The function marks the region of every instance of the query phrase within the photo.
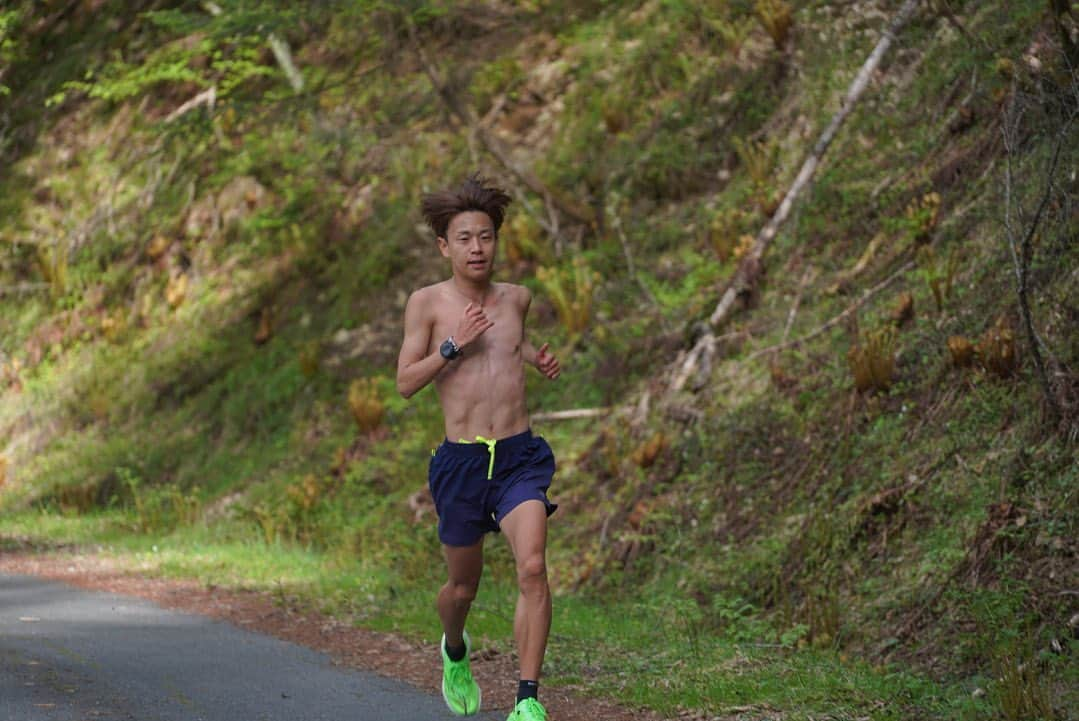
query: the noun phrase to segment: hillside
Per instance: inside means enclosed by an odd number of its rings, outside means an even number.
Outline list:
[[[1079,634],[1079,242],[1079,5],[1059,0],[920,2],[824,153],[805,192],[780,204],[902,3],[894,0],[716,0],[328,3],[13,1],[0,11],[0,541],[114,554],[142,571],[275,591],[283,602],[318,608],[364,626],[432,640],[438,625],[430,606],[443,573],[425,467],[444,430],[432,390],[403,401],[393,383],[408,292],[445,277],[446,267],[419,213],[419,196],[480,170],[515,196],[500,238],[498,277],[531,288],[530,338],[556,347],[565,372],[556,383],[528,375],[534,422],[559,457],[549,564],[556,602],[546,682],[689,718],[1077,718]],[[513,572],[505,545],[495,541],[476,613],[486,649],[510,651]],[[762,227],[790,209],[774,240],[761,242]],[[729,290],[730,313],[715,312]]]

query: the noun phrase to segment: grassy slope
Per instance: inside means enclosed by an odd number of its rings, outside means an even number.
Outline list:
[[[941,20],[924,17],[908,29],[866,102],[839,137],[811,190],[770,256],[767,282],[754,310],[739,316],[710,379],[699,391],[642,416],[542,424],[560,459],[560,512],[549,559],[558,598],[549,667],[552,682],[574,684],[665,710],[751,708],[745,715],[987,718],[1007,713],[1023,691],[1048,696],[1060,714],[1076,702],[1074,657],[1049,653],[1053,639],[1067,641],[1075,574],[1074,452],[1045,431],[1029,358],[1013,380],[948,367],[945,340],[954,333],[977,337],[1014,306],[1007,250],[1000,230],[999,57],[1017,59],[1035,37],[1051,43],[1038,1],[1011,8],[973,4],[961,15],[973,44]],[[222,103],[212,123],[193,114],[176,127],[158,121],[198,88],[157,84],[146,103],[68,101],[50,112],[39,135],[7,149],[13,161],[3,181],[8,239],[79,237],[57,297],[21,296],[0,308],[4,355],[23,364],[0,409],[7,467],[3,534],[97,543],[159,572],[276,589],[293,602],[316,603],[366,624],[432,638],[430,592],[440,582],[438,545],[422,493],[427,450],[440,438],[440,419],[430,390],[406,404],[394,395],[392,379],[404,293],[444,272],[428,241],[415,231],[417,195],[475,167],[475,150],[451,128],[400,33],[381,26],[377,44],[342,13],[291,39],[318,95],[291,100],[280,81],[255,78]],[[884,18],[878,8],[799,4],[790,59],[783,60],[742,2],[706,7],[668,1],[635,8],[592,6],[443,17],[421,27],[483,112],[506,96],[500,129],[555,187],[605,201],[633,250],[639,277],[630,279],[618,233],[587,235],[561,257],[521,209],[504,234],[504,276],[535,288],[534,334],[560,345],[569,370],[557,385],[528,380],[534,408],[635,403],[686,340],[688,320],[706,315],[734,261],[717,261],[716,249],[762,222],[753,205],[762,195],[734,138],[766,139],[778,158],[760,180],[765,196],[784,186],[876,38]],[[918,266],[857,314],[862,330],[885,325],[901,290],[914,295],[915,318],[897,337],[897,381],[888,392],[854,395],[846,356],[854,332],[841,326],[771,360],[750,355],[788,336],[789,308],[801,297],[789,336],[807,333],[913,257]],[[1066,361],[1079,356],[1059,301],[1075,295],[1074,220],[1063,219],[1039,246],[1037,313],[1046,339]],[[599,272],[592,324],[572,347],[536,267],[569,265],[575,255]],[[502,544],[491,543],[491,569],[475,613],[489,644],[505,647],[510,636],[512,564]],[[927,282],[931,263],[913,251],[922,220],[906,210],[933,189],[942,197],[930,244],[936,258],[957,258],[954,289],[938,312]],[[261,200],[232,204],[241,220],[213,235],[188,221],[241,175],[257,180]],[[58,62],[20,65],[12,86],[22,114],[78,71]],[[354,377],[370,377],[386,410],[382,429],[357,437],[345,397]],[[66,27],[91,65],[108,43],[132,43],[158,32],[137,23],[118,39],[78,16]],[[1049,136],[1030,133],[1018,172],[1035,179],[1051,148]],[[34,273],[33,253],[18,245],[2,266],[6,280]],[[882,239],[862,273],[835,287],[877,235]],[[188,277],[186,297],[174,308],[163,300],[171,279]],[[1028,678],[999,677],[1001,669],[1032,658]],[[441,41],[451,32],[473,40],[468,53]],[[274,319],[271,339],[252,342],[263,317]],[[172,241],[153,261],[155,236]],[[119,221],[93,212],[108,203]]]

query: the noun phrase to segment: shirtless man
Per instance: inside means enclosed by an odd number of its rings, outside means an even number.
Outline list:
[[[515,559],[519,590],[514,623],[520,666],[517,701],[508,721],[545,721],[547,715],[537,698],[539,676],[551,620],[551,601],[545,566],[547,518],[557,508],[545,496],[555,469],[553,453],[545,440],[531,433],[525,398],[525,363],[553,381],[561,369],[545,343],[537,350],[524,335],[524,322],[532,298],[528,288],[492,281],[498,234],[510,196],[473,175],[457,189],[424,195],[423,212],[452,271],[451,278],[413,292],[405,308],[404,339],[398,360],[397,388],[406,399],[433,381],[443,410],[446,437],[429,463],[429,485],[439,518],[438,529],[449,576],[438,595],[437,606],[442,625],[443,695],[450,710],[456,715],[473,715],[480,709],[481,693],[468,668],[471,642],[463,627],[482,575],[484,534],[500,531],[506,536]]]

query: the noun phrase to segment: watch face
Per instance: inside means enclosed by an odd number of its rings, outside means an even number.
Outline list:
[[[440,345],[440,354],[447,359],[454,359],[459,353],[455,348],[453,343],[448,338]]]

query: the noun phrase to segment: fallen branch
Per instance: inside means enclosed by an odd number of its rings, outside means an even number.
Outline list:
[[[543,412],[532,414],[530,417],[532,421],[547,421],[602,417],[610,414],[614,410],[610,407],[600,407],[598,408],[585,408]]]
[[[755,283],[758,269],[765,252],[790,214],[796,199],[808,186],[825,153],[864,92],[872,75],[893,43],[899,30],[906,24],[919,4],[919,0],[906,0],[849,87],[841,106],[821,135],[785,196],[776,212],[759,233],[753,245],[741,263],[727,290],[709,319],[711,326],[718,327],[727,320],[738,297],[750,291]]]
[[[171,122],[197,107],[204,105],[212,112],[214,108],[216,100],[216,86],[211,86],[185,102],[166,117],[164,122]]]
[[[905,0],[849,87],[840,107],[817,141],[776,211],[759,233],[750,249],[743,258],[709,320],[711,329],[720,328],[730,317],[739,298],[749,296],[756,287],[761,272],[763,256],[778,233],[779,229],[790,215],[795,201],[809,185],[817,168],[841,127],[867,88],[871,77],[894,42],[898,33],[911,18],[919,4],[919,0]],[[692,371],[706,364],[714,351],[716,336],[710,330],[700,336],[683,361],[681,369],[675,371],[670,388],[673,392],[681,390]]]
[[[913,261],[909,261],[887,278],[871,288],[865,291],[861,297],[839,314],[809,333],[793,340],[787,341],[752,352],[746,359],[752,359],[790,347],[802,344],[817,337],[844,320],[876,295],[894,282],[915,265]]]
[[[42,282],[25,282],[7,286],[0,286],[0,297],[7,295],[20,295],[27,294],[49,289],[51,284]]]
[[[709,330],[704,332],[695,344],[692,350],[688,352],[681,359],[681,364],[674,373],[670,387],[672,391],[677,391],[682,389],[690,377],[704,378],[710,369],[712,360],[719,342],[747,335],[746,331],[742,330],[717,336]]]
[[[275,58],[286,76],[295,93],[299,93],[303,90],[304,82],[302,74],[293,61],[289,46],[286,42],[273,33],[269,33],[268,41]]]

